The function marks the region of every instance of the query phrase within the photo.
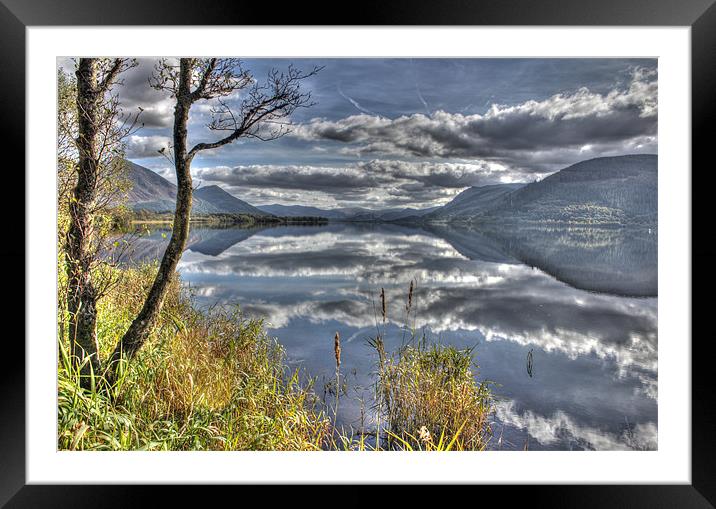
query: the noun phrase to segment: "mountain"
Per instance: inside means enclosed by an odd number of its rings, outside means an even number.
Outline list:
[[[409,207],[404,208],[397,208],[371,211],[367,212],[363,212],[349,217],[350,221],[395,221],[410,218],[419,218],[436,210],[440,207],[434,207],[423,209],[417,209]]]
[[[310,206],[290,205],[271,204],[269,205],[262,205],[257,208],[267,213],[283,217],[323,217],[331,219],[344,218],[343,214],[336,209],[322,209]]]
[[[470,218],[479,216],[493,208],[501,204],[503,199],[509,194],[525,186],[526,184],[499,184],[468,188],[456,196],[452,201],[424,217],[429,220],[436,220],[442,222],[448,222],[455,219],[459,220],[465,218]]]
[[[153,171],[130,161],[125,161],[128,168],[128,177],[132,185],[126,196],[126,205],[135,210],[146,210],[159,213],[166,212],[173,212],[175,207],[177,186],[162,177]],[[192,214],[214,214],[219,213],[265,215],[265,213],[228,193],[217,186],[208,186],[194,191],[192,203]]]
[[[257,207],[262,211],[279,216],[293,217],[302,216],[317,216],[335,220],[356,221],[391,221],[401,219],[408,217],[419,217],[437,209],[439,207],[434,207],[425,209],[405,208],[394,208],[379,210],[374,210],[358,207],[348,208],[322,209],[310,206],[270,204]]]
[[[487,186],[469,189],[457,196],[454,200],[425,218],[429,222],[512,221],[530,223],[548,223],[604,225],[619,225],[656,224],[658,207],[657,184],[657,155],[629,155],[624,156],[596,158],[578,163],[557,172],[537,182],[510,189],[503,186]]]
[[[468,188],[443,207],[426,209],[396,208],[373,210],[360,207],[325,209],[309,206],[274,204],[254,207],[214,185],[197,189],[194,194],[193,213],[200,214],[222,213],[262,215],[266,214],[289,217],[306,216],[317,216],[335,220],[360,222],[389,221],[432,223],[511,222],[522,223],[598,225],[602,226],[653,225],[657,224],[658,204],[657,187],[658,175],[656,155],[629,155],[624,156],[595,158],[569,166],[537,182],[526,184],[502,184]],[[127,204],[135,210],[144,209],[156,212],[170,212],[174,209],[176,186],[149,169],[127,161],[133,187],[127,194]]]
[[[194,191],[193,196],[211,204],[219,213],[239,214],[247,214],[259,216],[267,215],[265,212],[235,197],[217,185],[212,185],[199,188]]]
[[[132,186],[126,197],[126,202],[129,207],[135,210],[143,209],[155,212],[173,211],[176,199],[176,186],[153,171],[130,161],[125,161],[128,172],[128,177],[131,182]]]

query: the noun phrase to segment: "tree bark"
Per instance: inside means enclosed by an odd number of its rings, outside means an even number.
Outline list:
[[[124,354],[130,360],[144,344],[148,338],[152,327],[161,309],[169,284],[184,250],[188,236],[192,201],[192,180],[190,172],[191,157],[187,157],[187,127],[189,110],[191,106],[190,90],[191,84],[191,63],[186,59],[180,59],[180,78],[174,114],[173,138],[175,167],[177,179],[177,196],[172,235],[161,261],[156,277],[141,310],[117,345],[109,360],[111,380],[116,378],[118,362]]]
[[[101,93],[98,89],[96,59],[80,59],[77,76],[78,136],[77,143],[79,159],[77,171],[77,181],[69,207],[70,223],[67,238],[66,268],[68,277],[68,311],[70,315],[69,334],[71,342],[70,350],[76,368],[80,366],[81,386],[89,387],[91,370],[100,375],[101,366],[99,358],[96,330],[97,314],[96,305],[97,297],[91,274],[91,264],[94,257],[91,244],[94,233],[92,209],[95,200],[98,169],[97,142],[98,124],[98,113],[97,108]]]

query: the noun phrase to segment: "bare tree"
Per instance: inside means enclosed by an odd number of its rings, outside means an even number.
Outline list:
[[[141,310],[115,348],[110,361],[113,377],[123,355],[131,359],[146,341],[162,306],[170,280],[185,248],[188,235],[193,191],[190,170],[192,160],[201,151],[218,148],[241,138],[253,138],[266,141],[276,139],[288,133],[290,122],[289,117],[296,109],[312,105],[310,93],[303,92],[300,87],[301,81],[319,72],[319,67],[305,73],[291,66],[283,73],[272,69],[265,83],[259,84],[251,73],[243,69],[239,59],[209,59],[181,58],[177,64],[166,59],[158,63],[150,83],[155,89],[169,92],[175,100],[173,135],[173,158],[177,179],[177,193],[172,235],[161,261],[156,277]],[[192,104],[204,100],[213,100],[212,119],[208,129],[225,134],[215,141],[197,143],[189,150],[187,146],[187,125]]]
[[[68,281],[67,296],[67,308],[69,315],[70,352],[76,365],[81,366],[82,384],[87,387],[91,371],[99,374],[101,370],[96,331],[98,289],[92,273],[97,259],[97,211],[112,201],[112,193],[100,191],[116,187],[115,176],[114,165],[120,164],[124,138],[134,130],[138,116],[123,116],[117,96],[111,93],[112,87],[121,83],[119,74],[136,65],[136,61],[128,59],[110,59],[80,58],[76,70],[76,109],[60,109],[58,132],[58,170],[72,168],[72,171],[60,175],[60,200],[64,189],[73,188],[67,196],[69,218],[65,250]]]

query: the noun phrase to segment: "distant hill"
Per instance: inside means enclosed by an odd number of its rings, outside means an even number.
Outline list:
[[[503,186],[487,186],[469,189],[460,194],[454,200],[425,218],[428,222],[470,222],[476,220],[512,221],[534,223],[558,223],[604,225],[656,224],[658,208],[657,180],[657,155],[629,155],[625,156],[596,158],[578,163],[552,174],[541,181],[510,189]]]
[[[269,205],[262,205],[257,208],[267,213],[284,217],[306,217],[310,216],[315,217],[323,217],[333,219],[343,218],[345,216],[336,209],[322,209],[310,206],[290,205],[271,204]]]
[[[124,161],[128,168],[128,177],[132,184],[132,186],[128,193],[126,202],[129,207],[135,210],[148,210],[154,212],[160,212],[173,211],[175,206],[177,187],[153,171],[130,161]]]
[[[355,221],[396,221],[408,218],[419,218],[436,210],[440,207],[434,207],[423,209],[408,208],[397,208],[371,211],[357,214],[349,217],[350,220]]]
[[[267,213],[235,197],[217,185],[202,187],[195,190],[193,194],[194,198],[198,198],[205,202],[209,203],[221,213],[238,214],[249,214],[259,216],[267,215]]]
[[[358,207],[346,208],[324,209],[308,206],[271,204],[257,207],[265,212],[280,216],[290,217],[309,216],[317,216],[335,220],[354,221],[391,221],[413,216],[418,217],[438,209],[435,207],[426,209],[404,208],[394,208],[379,210],[374,210]]]
[[[127,194],[126,204],[133,210],[145,210],[158,213],[173,212],[175,207],[177,186],[162,177],[153,171],[130,161],[125,161],[128,167],[128,177],[132,184],[132,187]],[[192,214],[215,214],[219,213],[238,214],[266,215],[264,212],[237,198],[217,186],[209,186],[194,190],[192,204]]]
[[[326,209],[311,206],[271,204],[255,207],[237,198],[218,186],[212,185],[195,190],[192,212],[196,214],[228,213],[232,214],[271,215],[290,217],[322,217],[333,220],[361,222],[390,221],[409,223],[439,223],[506,222],[552,224],[607,225],[653,225],[657,224],[658,204],[657,181],[657,155],[629,155],[625,156],[596,158],[578,163],[561,170],[538,182],[527,184],[502,184],[468,188],[443,207],[422,209],[407,208],[392,208],[373,210],[359,207]],[[128,192],[127,203],[132,209],[156,212],[172,212],[175,206],[176,186],[151,170],[127,161],[133,188]]]
[[[500,184],[469,188],[457,195],[452,201],[429,214],[424,217],[429,220],[436,220],[448,222],[454,219],[459,219],[470,218],[480,216],[501,204],[503,199],[509,194],[527,185],[518,183],[516,184]]]

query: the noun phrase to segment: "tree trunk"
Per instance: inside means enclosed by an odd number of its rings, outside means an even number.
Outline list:
[[[188,236],[192,198],[192,180],[190,172],[191,161],[187,156],[187,128],[188,116],[191,103],[189,97],[191,82],[191,65],[185,59],[181,59],[180,81],[174,115],[173,141],[175,166],[177,178],[177,196],[172,235],[161,261],[157,275],[141,310],[117,345],[110,359],[111,379],[115,379],[118,362],[124,354],[130,360],[148,339],[152,327],[161,309],[168,287],[185,247]]]
[[[94,229],[91,210],[95,200],[98,169],[97,144],[98,120],[98,100],[96,59],[80,59],[77,75],[78,137],[77,142],[79,157],[77,180],[69,207],[70,223],[67,238],[66,268],[68,277],[68,289],[67,306],[70,317],[69,332],[71,344],[70,351],[76,367],[81,365],[82,386],[89,387],[91,370],[100,375],[100,366],[96,330],[96,292],[92,281],[91,266],[94,255],[92,248]]]

